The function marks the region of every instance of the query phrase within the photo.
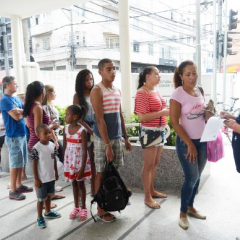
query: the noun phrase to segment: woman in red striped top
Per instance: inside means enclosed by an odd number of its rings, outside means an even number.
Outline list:
[[[138,89],[135,100],[135,112],[138,116],[141,123],[141,136],[146,134],[146,138],[150,130],[157,131],[161,131],[161,137],[152,145],[148,147],[143,149],[144,166],[142,172],[142,178],[145,196],[145,203],[148,207],[153,208],[160,208],[160,204],[153,199],[155,198],[165,198],[168,196],[166,194],[156,191],[154,187],[154,181],[156,173],[157,166],[163,149],[163,146],[166,140],[165,135],[163,128],[167,123],[166,116],[170,115],[169,114],[169,110],[166,106],[166,101],[162,98],[160,94],[156,88],[160,81],[160,77],[158,69],[154,67],[146,67],[139,75],[139,82]]]

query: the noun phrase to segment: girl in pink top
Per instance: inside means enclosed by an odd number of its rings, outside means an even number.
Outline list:
[[[160,94],[156,88],[160,81],[160,77],[158,69],[155,67],[146,67],[143,72],[139,74],[139,84],[138,89],[135,100],[135,112],[138,116],[141,123],[141,136],[143,132],[146,136],[149,130],[160,131],[162,136],[161,141],[152,146],[143,149],[144,166],[142,172],[142,178],[145,196],[145,203],[148,207],[158,209],[156,208],[160,208],[160,204],[153,199],[156,198],[167,198],[166,194],[157,191],[154,187],[154,183],[156,172],[157,167],[163,148],[165,141],[165,134],[162,128],[167,124],[166,117],[169,113],[169,109],[166,106],[166,101],[162,98]]]
[[[173,127],[177,134],[176,143],[176,148],[178,156],[184,172],[185,178],[181,191],[181,209],[179,222],[179,226],[186,230],[189,226],[187,215],[187,213],[198,219],[206,219],[206,217],[198,212],[193,206],[194,199],[197,192],[200,180],[200,177],[206,163],[207,157],[206,146],[206,142],[199,142],[205,126],[204,112],[205,104],[204,99],[197,85],[197,80],[198,78],[196,66],[192,61],[184,61],[176,69],[174,75],[174,81],[175,89],[171,97],[170,104],[170,120]]]

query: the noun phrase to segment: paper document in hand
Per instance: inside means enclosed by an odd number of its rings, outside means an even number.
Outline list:
[[[227,119],[225,119],[218,117],[211,117],[207,122],[207,123],[204,129],[200,142],[215,141],[221,128],[224,124],[223,122]]]

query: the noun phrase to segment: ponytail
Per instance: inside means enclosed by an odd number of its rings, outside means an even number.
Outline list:
[[[137,89],[141,88],[144,84],[145,82],[145,80],[143,76],[143,72],[140,72],[139,75],[138,88]]]
[[[42,82],[38,81],[35,81],[27,85],[26,93],[25,102],[23,110],[23,116],[26,117],[29,115],[32,106],[33,106],[35,99],[41,95],[44,88],[44,86]]]
[[[144,84],[146,81],[146,75],[151,74],[152,70],[156,67],[150,66],[149,66],[145,68],[144,69],[143,71],[139,73],[138,87],[137,89],[141,88]]]
[[[183,75],[183,72],[185,68],[186,67],[190,65],[191,66],[195,66],[196,69],[196,66],[193,61],[189,60],[187,60],[182,62],[181,62],[179,66],[175,69],[174,74],[173,80],[174,84],[175,89],[176,88],[183,85],[182,79],[181,79],[180,75]]]
[[[177,88],[180,86],[182,86],[182,80],[179,73],[178,68],[176,68],[174,72],[174,76],[173,79],[174,83],[174,87]]]

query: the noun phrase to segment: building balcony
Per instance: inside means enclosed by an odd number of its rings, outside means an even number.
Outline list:
[[[31,27],[31,34],[33,37],[36,36],[43,34],[50,34],[52,33],[53,25],[52,23],[46,23],[37,25]]]

